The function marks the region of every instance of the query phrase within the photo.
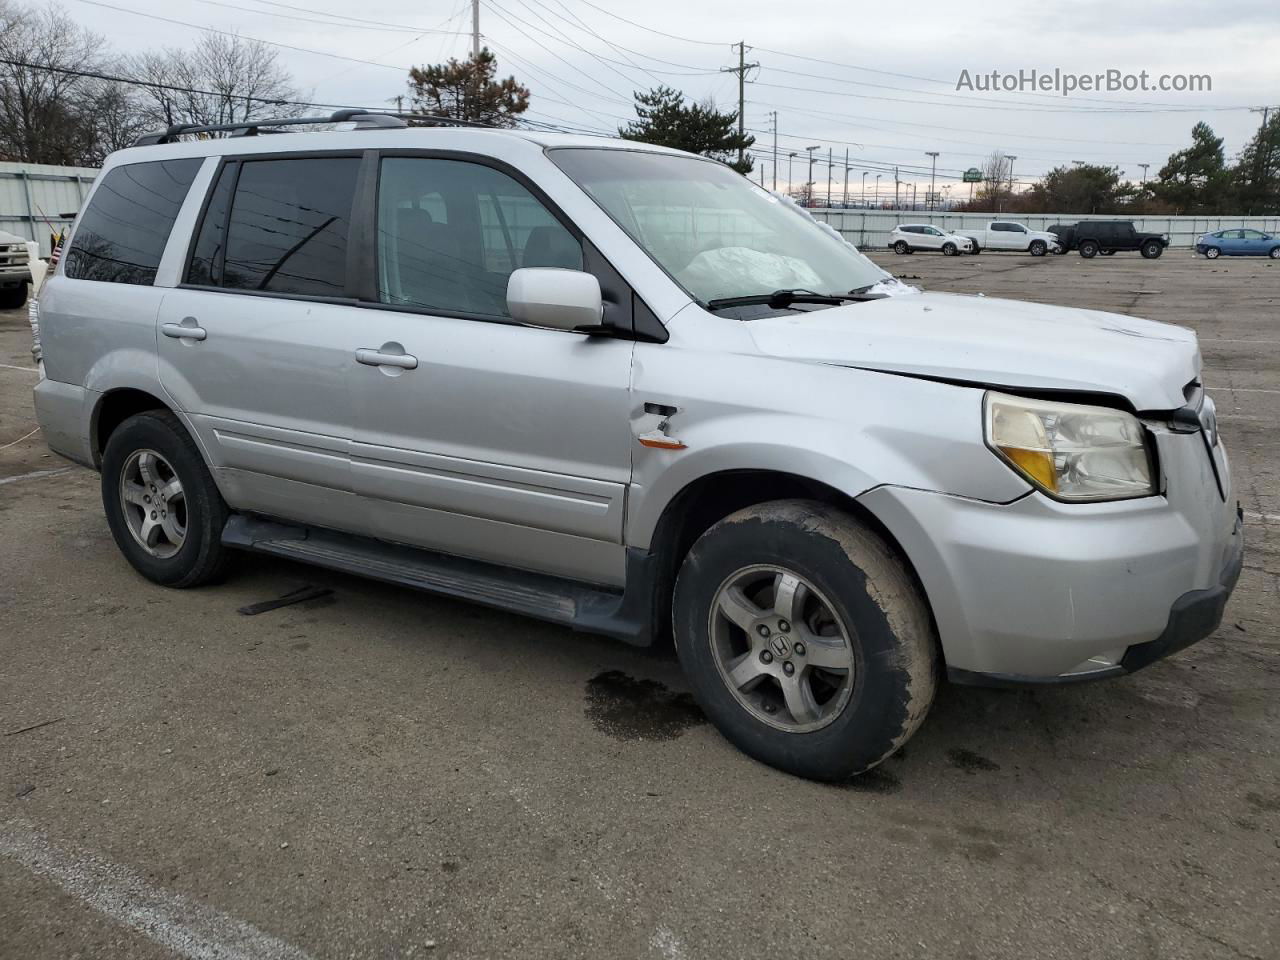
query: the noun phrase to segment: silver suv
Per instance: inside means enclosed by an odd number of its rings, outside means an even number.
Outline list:
[[[674,151],[607,139],[449,126],[406,128],[392,117],[339,115],[350,130],[184,141],[178,128],[110,157],[37,304],[43,374],[34,397],[50,448],[99,471],[106,518],[121,552],[142,575],[165,586],[192,587],[218,578],[236,550],[258,551],[440,593],[647,645],[671,636],[697,700],[724,735],[753,757],[799,775],[834,781],[869,769],[901,746],[924,719],[939,682],[1056,684],[1126,674],[1214,631],[1242,563],[1241,523],[1193,332],[1149,321],[1019,302],[922,292],[897,283],[827,227],[719,163]]]

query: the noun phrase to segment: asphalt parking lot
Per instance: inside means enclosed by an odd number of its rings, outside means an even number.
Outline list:
[[[1163,259],[873,254],[890,271],[931,288],[1082,306],[1177,322],[1197,329],[1249,530],[1244,574],[1215,636],[1137,675],[1093,685],[1014,692],[943,688],[927,724],[898,756],[846,788],[798,781],[748,760],[701,720],[673,661],[540,623],[270,559],[246,557],[225,585],[179,593],[142,581],[116,552],[101,512],[96,475],[49,455],[35,427],[26,312],[0,313],[0,957],[561,958],[907,957],[1276,958],[1280,943],[1280,262],[1201,259],[1172,250]],[[250,617],[236,610],[309,584],[333,589],[329,596]]]

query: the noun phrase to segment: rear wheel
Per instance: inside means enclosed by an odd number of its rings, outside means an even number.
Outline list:
[[[910,253],[910,246],[904,241],[900,240],[893,243],[893,249],[896,254],[903,255]]]
[[[1163,244],[1157,241],[1153,240],[1144,243],[1141,248],[1141,255],[1147,259],[1155,259],[1160,257],[1163,251]]]
[[[840,781],[875,766],[907,740],[927,715],[937,684],[937,660],[929,609],[900,560],[881,539],[843,511],[818,502],[789,499],[746,508],[717,523],[696,542],[682,565],[675,588],[673,615],[678,653],[697,700],[723,735],[750,756],[790,773],[819,780]]]
[[[149,579],[165,586],[190,587],[213,581],[223,573],[227,552],[219,539],[229,513],[190,435],[174,415],[167,411],[148,411],[129,418],[111,434],[103,454],[101,484],[103,505],[115,543],[133,567]]]
[[[1053,248],[1053,253],[1056,255],[1065,255],[1068,251],[1065,246],[1060,245]]]
[[[1099,252],[1099,248],[1097,243],[1091,240],[1081,241],[1079,248],[1079,253],[1084,258],[1094,258]]]
[[[941,247],[942,253],[946,256],[953,256],[958,254],[958,249],[955,243],[948,241]]]
[[[1217,259],[1221,254],[1220,249],[1216,247],[1209,247],[1205,250],[1204,254],[1207,259]],[[1277,252],[1273,250],[1272,257],[1277,256]]]
[[[9,310],[21,308],[26,302],[28,298],[28,286],[25,282],[11,287],[0,288],[0,309]]]
[[[1032,256],[1037,257],[1044,256],[1048,250],[1048,246],[1044,240],[1033,240],[1029,246],[1029,251]]]

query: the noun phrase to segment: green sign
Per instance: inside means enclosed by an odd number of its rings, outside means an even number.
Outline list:
[[[983,178],[982,171],[975,167],[971,167],[963,173],[963,182],[970,183],[982,182]]]

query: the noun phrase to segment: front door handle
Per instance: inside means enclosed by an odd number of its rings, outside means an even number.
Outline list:
[[[356,349],[355,357],[358,363],[373,366],[388,366],[408,370],[416,369],[418,362],[416,357],[403,353],[386,353],[379,349],[365,348]]]
[[[168,337],[178,339],[188,339],[202,342],[207,336],[205,329],[199,325],[194,317],[185,317],[181,323],[164,323],[161,327],[162,333]]]

